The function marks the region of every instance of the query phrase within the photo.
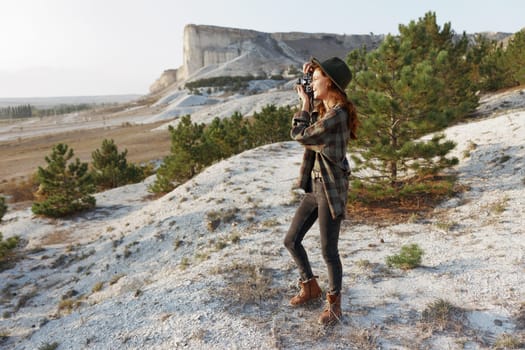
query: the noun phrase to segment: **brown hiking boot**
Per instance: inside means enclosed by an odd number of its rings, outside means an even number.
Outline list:
[[[327,292],[327,303],[324,310],[320,316],[318,320],[319,324],[327,325],[335,323],[336,321],[340,321],[342,315],[341,308],[341,295],[340,293],[333,295]]]
[[[299,294],[295,296],[289,301],[292,306],[297,306],[302,305],[312,300],[320,298],[322,295],[322,290],[318,285],[316,280],[317,276],[315,276],[310,279],[305,281],[300,281],[299,284],[301,288]]]

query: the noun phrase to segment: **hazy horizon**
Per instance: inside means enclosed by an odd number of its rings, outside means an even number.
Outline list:
[[[81,95],[77,96],[66,96],[26,97],[0,97],[0,109],[9,106],[13,106],[29,104],[35,107],[45,107],[63,104],[71,104],[94,103],[100,104],[101,103],[118,103],[127,102],[138,98],[143,95],[131,94],[112,94],[108,95],[101,95],[85,96]]]

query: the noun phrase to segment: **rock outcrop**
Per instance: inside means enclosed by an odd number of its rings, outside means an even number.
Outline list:
[[[249,75],[258,76],[286,75],[291,71],[299,69],[304,61],[313,56],[321,59],[333,56],[345,57],[351,50],[365,45],[369,48],[376,48],[385,36],[381,35],[343,35],[320,33],[313,34],[296,32],[286,33],[268,33],[250,30],[203,25],[188,24],[184,30],[183,53],[183,65],[175,70],[167,70],[162,75],[150,88],[150,92],[158,92],[176,81],[185,81],[220,76],[236,75],[241,76]]]
[[[288,73],[300,71],[302,63],[313,56],[322,59],[334,56],[345,58],[350,51],[365,46],[369,49],[376,49],[384,39],[386,35],[362,34],[341,35],[337,34],[292,32],[284,33],[269,33],[243,29],[203,25],[187,24],[184,29],[183,46],[183,65],[177,69],[166,70],[161,76],[150,88],[151,93],[159,92],[175,83],[219,76],[270,76],[280,75],[287,77]],[[486,32],[481,34],[492,40],[502,41],[511,34],[507,33],[492,33]],[[474,42],[475,34],[469,34],[470,41]]]
[[[150,92],[153,93],[159,92],[166,88],[177,81],[177,69],[169,69],[164,71],[160,77],[150,86]]]

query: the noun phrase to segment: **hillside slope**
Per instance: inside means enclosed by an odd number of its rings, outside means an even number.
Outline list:
[[[213,165],[192,180],[159,199],[147,199],[146,186],[152,180],[97,194],[97,209],[69,220],[51,220],[33,217],[29,210],[8,212],[0,226],[5,238],[18,234],[26,240],[25,257],[13,268],[0,272],[1,292],[0,347],[31,350],[57,341],[60,349],[224,349],[228,348],[355,349],[489,349],[506,334],[525,342],[525,243],[523,230],[525,213],[525,110],[507,110],[486,118],[446,129],[447,137],[459,143],[454,153],[461,159],[457,169],[460,182],[469,189],[463,194],[444,203],[428,218],[415,218],[406,223],[391,225],[356,225],[350,217],[343,225],[340,243],[344,272],[343,302],[344,319],[333,328],[323,328],[315,323],[323,304],[293,309],[288,306],[288,300],[296,291],[297,273],[282,241],[300,196],[292,189],[301,159],[301,147],[293,142],[275,144],[248,151]],[[385,257],[398,253],[402,245],[416,243],[425,251],[423,266],[408,272],[386,267]],[[456,307],[453,321],[445,324],[422,322],[422,312],[440,298]],[[328,284],[318,242],[318,229],[315,224],[305,241],[315,273],[319,274],[322,288]],[[495,97],[486,103],[507,106]],[[522,98],[519,92],[513,98]]]

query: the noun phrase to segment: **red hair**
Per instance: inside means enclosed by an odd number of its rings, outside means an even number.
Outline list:
[[[347,111],[348,115],[348,129],[350,133],[350,139],[357,139],[357,130],[359,123],[355,106],[347,97],[346,93],[340,90],[336,85],[332,83],[330,89],[328,93],[331,100],[335,101],[335,105],[339,105],[343,107]],[[326,112],[325,107],[323,103],[319,103],[317,108],[321,119]],[[326,77],[326,74],[319,68],[320,72]]]

